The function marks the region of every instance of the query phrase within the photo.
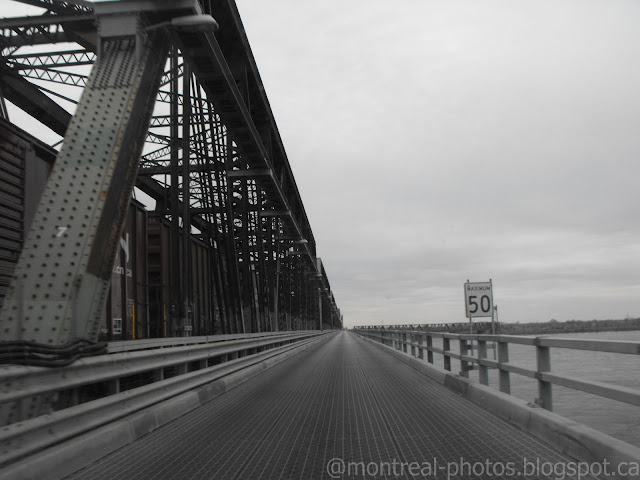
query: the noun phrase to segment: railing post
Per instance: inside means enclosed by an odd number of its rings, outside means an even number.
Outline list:
[[[164,368],[155,369],[152,373],[153,382],[158,382],[164,380]],[[114,393],[118,393],[120,389],[119,386],[119,381],[117,385],[117,391]]]
[[[499,367],[499,387],[501,392],[508,394],[510,394],[510,372],[503,369]],[[498,362],[501,366],[501,364],[509,362],[509,347],[508,343],[504,342],[497,342],[498,354]]]
[[[114,378],[116,379],[108,380],[106,383],[108,395],[113,395],[119,393],[120,393],[120,379],[118,378]]]
[[[402,332],[402,351],[405,353],[407,353],[407,345],[406,340],[407,342],[407,336],[406,332]]]
[[[451,371],[451,357],[447,356],[446,353],[450,351],[450,339],[448,338],[443,338],[443,346],[444,362],[444,366],[445,370],[450,371]]]
[[[469,376],[469,363],[461,359],[460,361],[461,367],[460,375],[466,378],[470,377]],[[469,349],[468,345],[467,340],[463,340],[460,336],[459,339],[459,345],[460,355],[466,355]]]
[[[427,334],[427,361],[432,364],[434,363],[433,356],[433,352],[429,348],[433,346],[433,338],[431,335]]]
[[[547,372],[551,371],[551,367],[550,348],[541,346],[537,344],[539,340],[537,337],[536,341],[537,376],[538,378],[538,404],[543,408],[552,412],[553,407],[552,400],[552,384],[541,380],[540,375],[541,372]]]
[[[418,349],[418,357],[422,360],[424,360],[424,350],[422,347],[424,344],[424,334],[422,333],[418,333],[417,335]]]
[[[411,354],[414,358],[416,356],[416,352],[415,341],[416,335],[412,332],[410,332],[409,336],[411,344],[410,348],[411,352]]]
[[[27,408],[27,404],[26,406],[27,400],[25,399],[21,399],[16,401],[16,422],[20,422],[26,419],[27,418],[26,414]]]
[[[482,385],[487,385],[487,387],[489,383],[488,372],[488,367],[479,363],[479,380]],[[478,340],[478,358],[479,360],[487,358],[487,344],[485,340]]]
[[[79,405],[80,401],[79,400],[79,389],[77,388],[73,388],[68,391],[68,399],[67,408]]]

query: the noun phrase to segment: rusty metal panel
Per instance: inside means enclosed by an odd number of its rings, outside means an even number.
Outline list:
[[[211,248],[204,242],[192,236],[190,240],[191,258],[191,291],[188,317],[185,325],[177,325],[172,329],[170,323],[170,313],[172,308],[170,291],[175,287],[172,283],[172,276],[170,272],[170,226],[169,221],[155,217],[149,217],[147,234],[148,242],[149,328],[152,337],[191,335],[203,335],[221,332],[221,326],[216,323],[214,313],[215,295],[211,279],[212,272],[211,261]],[[179,255],[182,260],[184,232],[180,231]],[[184,268],[181,260],[180,269]]]
[[[147,278],[147,213],[143,205],[133,199],[130,204],[124,227],[123,234],[120,240],[120,245],[112,273],[111,286],[107,302],[107,313],[103,317],[100,333],[100,341],[131,340],[149,337]]]

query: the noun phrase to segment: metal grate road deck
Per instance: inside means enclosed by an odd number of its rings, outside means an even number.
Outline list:
[[[557,465],[567,465],[571,460],[553,451],[536,439],[518,430],[444,388],[355,335],[343,332],[283,362],[220,397],[69,477],[75,479],[232,479],[411,478],[416,479],[559,478]],[[523,471],[525,459],[530,470],[537,460],[547,474],[553,465],[557,472],[546,476],[539,472]],[[329,472],[326,467],[331,459],[341,459],[333,463]]]

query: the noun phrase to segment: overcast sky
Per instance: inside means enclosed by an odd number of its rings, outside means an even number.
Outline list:
[[[336,298],[348,324],[464,322],[463,282],[492,281],[501,322],[640,317],[640,229],[637,212],[640,200],[640,2],[629,0],[532,0],[528,1],[330,0],[309,3],[297,0],[236,0],[246,30]]]
[[[237,0],[238,7],[312,227],[317,245],[346,325],[464,322],[463,282],[492,280],[501,322],[640,317],[640,228],[636,211],[640,202],[640,3],[634,0],[528,0],[524,1],[380,0],[324,0],[318,3],[295,0]]]

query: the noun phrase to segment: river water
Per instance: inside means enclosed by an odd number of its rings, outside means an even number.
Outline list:
[[[631,444],[640,447],[640,407],[627,404],[559,386],[553,384],[553,412],[581,423]],[[640,390],[640,356],[553,348],[551,352],[551,372],[568,376],[633,388]],[[536,380],[511,373],[511,395],[532,403],[538,395]],[[536,369],[535,346],[509,344],[510,363],[532,370]],[[633,341],[640,342],[640,331],[619,332],[577,333],[570,334],[548,335],[548,337],[580,338]],[[489,385],[498,389],[498,371],[489,370]],[[434,353],[434,363],[442,368],[443,363],[442,356]],[[452,372],[460,372],[460,363],[452,358]],[[478,371],[471,371],[469,377],[478,382]],[[451,342],[451,349],[458,352],[458,342]],[[441,347],[441,342],[434,338],[434,346]],[[493,353],[490,349],[488,353],[489,358],[493,358]]]

